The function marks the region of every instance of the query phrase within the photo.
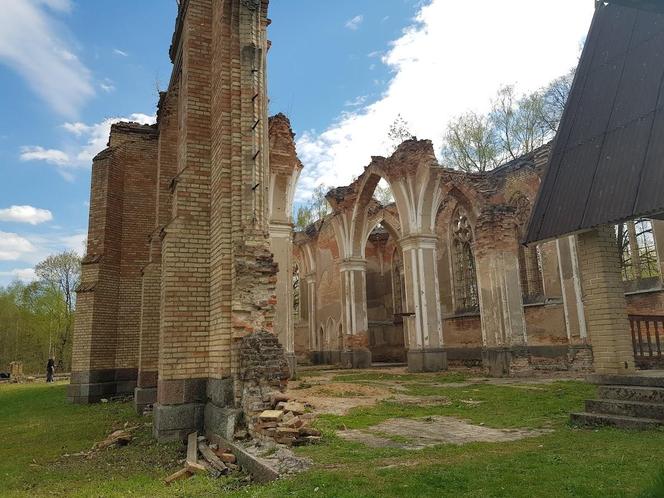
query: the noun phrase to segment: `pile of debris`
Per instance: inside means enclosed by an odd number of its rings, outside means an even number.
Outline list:
[[[307,413],[307,405],[297,401],[282,393],[277,393],[271,396],[272,409],[265,410],[253,416],[249,426],[249,432],[255,437],[259,439],[269,438],[280,444],[288,446],[298,446],[318,443],[321,439],[321,432],[308,426],[314,418],[313,413]]]
[[[241,471],[240,467],[237,463],[236,457],[230,449],[220,447],[216,444],[209,444],[205,436],[198,436],[197,431],[188,435],[187,455],[183,468],[174,473],[166,478],[165,482],[168,486],[173,482],[182,479],[188,478],[197,473],[201,473],[208,474],[215,478],[235,472]]]
[[[65,453],[62,457],[84,457],[91,459],[100,451],[110,447],[120,447],[128,445],[132,441],[133,437],[132,432],[140,428],[140,426],[135,426],[129,427],[129,422],[126,422],[123,429],[116,430],[106,437],[105,439],[94,444],[92,448],[88,451],[83,451],[72,454]]]

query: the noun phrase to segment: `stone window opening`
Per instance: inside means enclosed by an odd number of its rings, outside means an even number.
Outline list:
[[[536,245],[532,245],[527,247],[519,243],[518,254],[519,270],[523,304],[531,304],[545,302],[543,280],[543,271],[542,258],[540,246]],[[515,209],[516,229],[517,240],[521,240],[530,215],[531,203],[528,197],[518,192],[511,197],[510,205]]]
[[[525,247],[521,245],[519,247],[519,263],[520,279],[522,291],[523,304],[530,304],[539,303],[544,301],[544,294],[542,274],[543,274],[541,252],[539,246]]]
[[[620,258],[622,276],[626,291],[637,291],[661,286],[661,275],[652,223],[649,219],[642,218],[635,220],[631,220],[616,226],[616,236]]]
[[[458,205],[452,218],[452,252],[454,295],[454,307],[456,313],[475,313],[479,311],[479,302],[475,261],[472,247],[473,239],[472,228],[466,210]]]

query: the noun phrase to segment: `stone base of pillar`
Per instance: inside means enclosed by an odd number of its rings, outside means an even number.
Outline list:
[[[201,403],[186,403],[188,404],[170,405],[155,405],[153,412],[153,432],[158,442],[162,442],[186,441],[187,437],[191,432],[198,431],[202,432],[204,427],[204,416],[205,404]]]
[[[505,377],[510,375],[512,358],[512,348],[499,348],[484,348],[482,351],[482,363],[485,370],[490,377]]]
[[[290,378],[291,380],[295,380],[297,377],[297,359],[295,353],[285,353],[285,356],[288,363]]]
[[[105,369],[82,372],[76,372],[72,373],[69,385],[67,391],[67,397],[69,401],[77,404],[88,404],[97,403],[104,399],[114,396],[121,395],[131,395],[136,387],[137,369]]]
[[[447,353],[441,349],[430,349],[426,350],[408,350],[407,354],[408,372],[435,372],[445,370],[448,368],[447,361]]]
[[[204,416],[204,427],[206,432],[220,436],[232,442],[237,426],[243,422],[243,413],[242,409],[227,407],[220,407],[213,403],[209,402],[205,405]]]
[[[142,415],[146,408],[155,404],[157,400],[157,387],[136,387],[134,390],[134,407],[137,414]]]
[[[367,349],[351,349],[351,350],[340,351],[340,363],[342,368],[359,369],[371,368],[372,360],[371,351]]]

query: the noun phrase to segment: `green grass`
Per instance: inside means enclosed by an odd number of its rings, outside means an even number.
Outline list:
[[[610,429],[590,430],[568,426],[568,412],[582,408],[583,399],[594,396],[594,387],[578,382],[558,382],[533,390],[483,384],[464,387],[434,386],[442,382],[418,376],[407,385],[410,394],[446,396],[452,404],[437,406],[405,406],[387,401],[373,407],[355,409],[345,416],[322,415],[316,424],[324,431],[324,444],[296,449],[299,454],[312,458],[316,465],[311,471],[268,485],[241,486],[237,479],[212,480],[198,476],[167,489],[160,479],[179,467],[179,461],[184,455],[180,446],[154,444],[147,426],[137,431],[137,439],[125,448],[111,448],[92,458],[61,458],[62,454],[86,450],[121,425],[150,422],[135,416],[129,404],[113,403],[91,406],[77,406],[66,403],[64,385],[48,386],[43,384],[0,386],[0,497],[72,496],[77,497],[163,496],[352,497],[434,497],[445,496],[480,497],[658,497],[664,489],[663,463],[664,431],[633,432]],[[508,443],[475,443],[463,446],[441,445],[416,451],[393,448],[373,448],[339,439],[334,432],[341,427],[362,429],[394,417],[420,417],[443,414],[494,427],[552,428],[550,434]],[[462,400],[482,401],[478,404],[466,404]]]
[[[398,382],[402,383],[421,382],[429,384],[466,382],[470,376],[464,372],[449,372],[441,374],[403,374],[381,373],[377,372],[375,373],[362,373],[340,374],[333,377],[333,382],[360,382],[364,381],[375,382]]]

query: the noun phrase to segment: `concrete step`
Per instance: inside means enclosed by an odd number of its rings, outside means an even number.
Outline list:
[[[596,414],[605,414],[659,420],[664,422],[664,404],[640,402],[636,401],[628,401],[600,399],[601,400],[586,400],[585,403],[586,412]]]
[[[646,430],[651,430],[659,427],[664,426],[664,422],[651,419],[630,417],[606,414],[600,414],[582,412],[578,413],[571,413],[570,418],[572,423],[581,426],[610,426],[623,429]]]
[[[624,375],[602,374],[592,374],[587,377],[588,382],[600,385],[623,385],[639,387],[657,387],[664,388],[664,371],[643,371],[636,374]]]
[[[607,399],[629,401],[635,401],[651,403],[664,403],[664,388],[654,387],[624,386],[618,385],[599,385],[597,391],[598,399]]]

